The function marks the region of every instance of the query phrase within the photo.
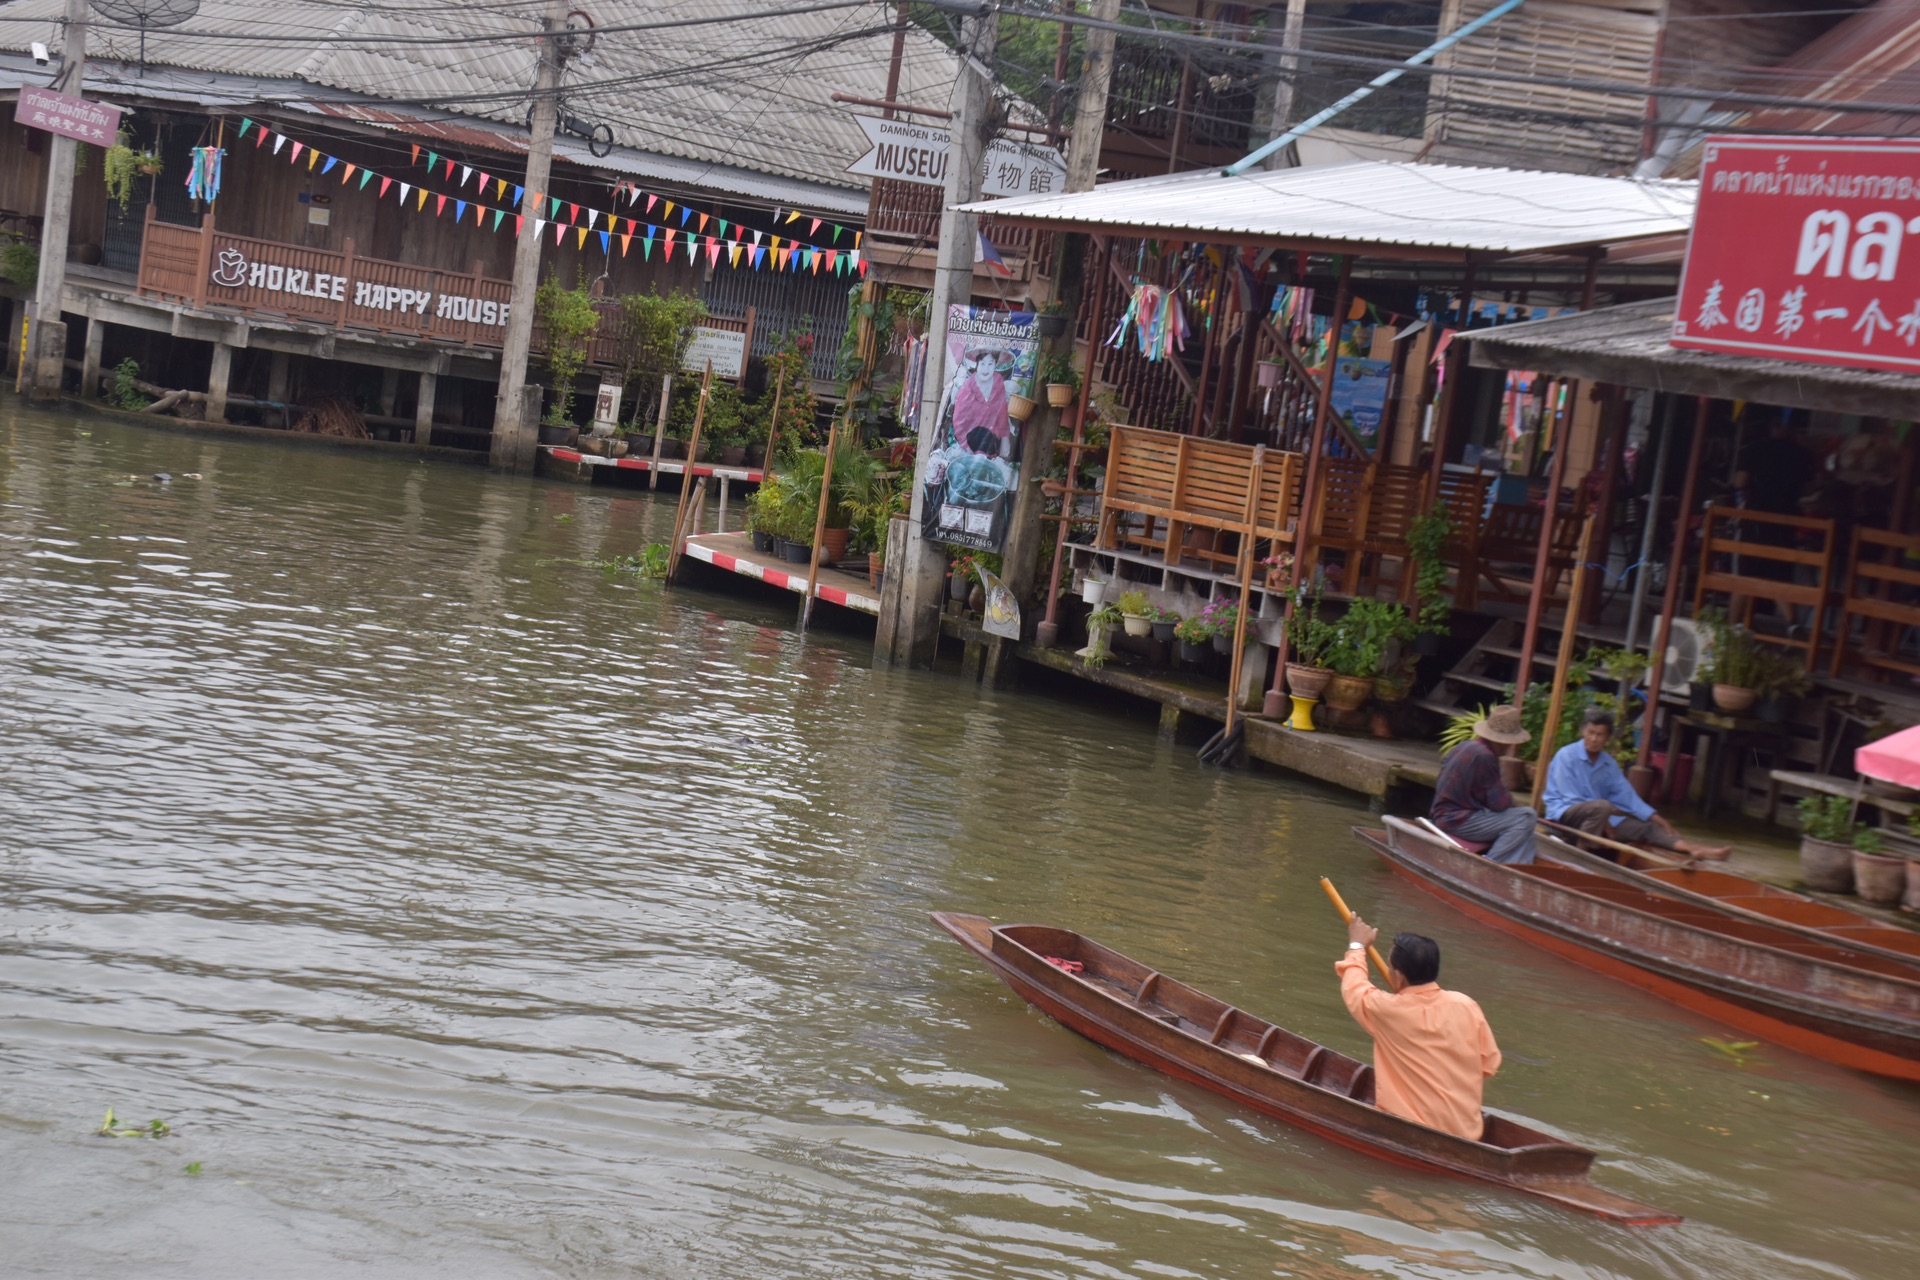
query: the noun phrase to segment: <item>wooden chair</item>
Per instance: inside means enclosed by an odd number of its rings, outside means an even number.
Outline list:
[[[1374,465],[1362,458],[1322,458],[1307,564],[1302,565],[1303,575],[1315,571],[1328,551],[1338,553],[1342,558],[1344,577],[1340,594],[1355,594],[1361,554],[1364,547]]]
[[[1920,536],[1857,528],[1853,531],[1833,653],[1828,669],[1836,677],[1849,659],[1880,671],[1920,675],[1920,662],[1898,657],[1899,631],[1920,626],[1920,567]],[[1852,623],[1857,619],[1863,623],[1862,644],[1852,646]],[[1892,598],[1904,594],[1907,600]]]
[[[1573,568],[1586,511],[1585,491],[1576,491],[1570,504],[1557,502],[1545,579],[1534,581],[1544,505],[1495,504],[1482,520],[1476,566],[1480,579],[1489,585],[1489,594],[1511,601],[1524,601],[1537,591],[1555,596],[1560,578]],[[1509,583],[1494,566],[1508,564],[1525,571],[1517,576],[1517,585]]]
[[[1727,594],[1729,621],[1750,627],[1756,600],[1770,600],[1786,610],[1799,605],[1810,609],[1812,614],[1805,639],[1768,636],[1768,641],[1803,651],[1808,671],[1815,669],[1823,613],[1832,580],[1834,521],[1714,505],[1708,508],[1703,527],[1700,566],[1694,602],[1696,616],[1710,592]],[[1777,544],[1731,536],[1769,530],[1782,541]],[[1812,569],[1816,581],[1803,585],[1791,577],[1801,566]],[[1776,579],[1751,572],[1767,565],[1788,576]],[[1796,544],[1803,538],[1813,544],[1806,549]]]
[[[1456,568],[1455,604],[1462,609],[1475,609],[1478,600],[1482,534],[1487,515],[1487,498],[1493,477],[1477,470],[1469,473],[1447,470],[1441,474],[1438,499],[1451,521],[1446,556]]]
[[[1258,478],[1253,473],[1254,447],[1134,427],[1115,427],[1112,431],[1097,546],[1116,550],[1124,543],[1159,552],[1170,567],[1192,556],[1215,568],[1232,568],[1239,548],[1222,546],[1223,535],[1261,537],[1292,544],[1299,500],[1299,455],[1268,448]],[[1250,485],[1256,488],[1254,521],[1248,525],[1247,504]],[[1193,530],[1206,534],[1206,546],[1190,545]]]
[[[1385,560],[1398,560],[1403,568],[1395,581],[1403,597],[1410,588],[1409,555],[1406,542],[1408,531],[1422,509],[1427,477],[1424,469],[1405,465],[1376,464],[1367,501],[1364,537],[1358,558],[1358,575],[1354,584],[1356,595],[1373,595],[1379,584],[1387,581],[1382,572]]]

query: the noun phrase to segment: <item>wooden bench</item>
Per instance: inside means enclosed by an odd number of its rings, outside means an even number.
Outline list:
[[[1787,610],[1800,605],[1813,611],[1804,639],[1768,636],[1770,642],[1803,651],[1807,670],[1814,670],[1821,631],[1821,613],[1826,603],[1832,577],[1834,521],[1785,515],[1715,505],[1708,508],[1703,528],[1700,564],[1694,603],[1696,617],[1710,593],[1728,595],[1728,621],[1750,627],[1756,600],[1768,600]],[[1734,533],[1756,533],[1767,530],[1782,541],[1775,543],[1738,537]],[[1809,585],[1794,581],[1792,575],[1802,567],[1813,569],[1815,581]],[[1785,576],[1777,578],[1749,572],[1769,564]],[[1815,545],[1805,549],[1796,544],[1804,536]]]
[[[1840,676],[1844,662],[1851,660],[1880,671],[1920,675],[1920,661],[1898,657],[1900,631],[1920,626],[1920,600],[1896,600],[1897,593],[1920,598],[1920,548],[1920,537],[1857,527],[1853,532],[1845,582],[1841,596],[1836,641],[1829,668],[1831,675]],[[1862,622],[1862,643],[1852,645],[1851,626],[1856,619]]]
[[[1770,823],[1774,820],[1780,793],[1784,789],[1807,793],[1843,797],[1905,818],[1920,811],[1920,803],[1875,795],[1868,791],[1862,781],[1821,774],[1772,769],[1769,774],[1766,817]]]
[[[1475,567],[1478,577],[1488,585],[1491,596],[1511,601],[1524,601],[1537,592],[1555,596],[1559,579],[1573,567],[1586,514],[1586,494],[1577,490],[1570,503],[1557,503],[1545,578],[1536,582],[1533,575],[1541,533],[1543,504],[1495,504],[1481,523]],[[1494,567],[1501,563],[1525,569],[1517,585],[1511,585]]]
[[[1188,556],[1214,566],[1232,566],[1239,549],[1223,550],[1218,535],[1251,536],[1289,547],[1294,541],[1299,499],[1300,455],[1272,448],[1259,453],[1259,474],[1255,475],[1256,448],[1143,428],[1113,427],[1097,547],[1116,550],[1124,543],[1157,551],[1168,566],[1178,566]],[[1208,535],[1203,546],[1188,538],[1191,529]],[[1251,489],[1253,499],[1252,520],[1247,509]]]

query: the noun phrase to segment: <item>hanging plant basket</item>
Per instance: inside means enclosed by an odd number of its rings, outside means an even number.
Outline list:
[[[1036,406],[1036,402],[1031,398],[1020,395],[1009,395],[1008,400],[1008,413],[1011,418],[1017,421],[1024,421],[1028,419]]]
[[[1284,362],[1264,359],[1256,362],[1256,375],[1258,388],[1271,389],[1279,384],[1284,368]]]

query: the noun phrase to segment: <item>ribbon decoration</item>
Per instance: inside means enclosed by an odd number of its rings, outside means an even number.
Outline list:
[[[222,148],[209,146],[191,148],[192,159],[186,185],[190,198],[211,204],[216,201],[222,185],[222,162],[225,152]]]

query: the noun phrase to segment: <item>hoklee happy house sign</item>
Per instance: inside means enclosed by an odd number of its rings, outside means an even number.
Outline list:
[[[1882,371],[1920,372],[1920,140],[1713,137],[1704,146],[1700,192],[1670,339],[1674,347]]]
[[[472,324],[487,328],[504,328],[510,309],[508,301],[435,288],[419,288],[356,278],[360,267],[385,275],[393,275],[394,265],[363,259],[348,260],[344,254],[323,255],[338,262],[338,273],[293,265],[288,257],[312,262],[314,251],[288,247],[280,254],[277,246],[249,241],[245,248],[231,243],[216,251],[209,275],[214,291],[248,295],[244,297],[209,296],[211,301],[258,305],[269,301],[277,309],[334,318],[343,302],[349,303],[347,319],[355,319],[355,313],[378,313],[379,323],[390,326],[397,317]],[[472,285],[474,276],[433,273],[405,267],[407,275],[420,277],[417,283],[456,281]],[[507,282],[495,282],[504,291]]]

